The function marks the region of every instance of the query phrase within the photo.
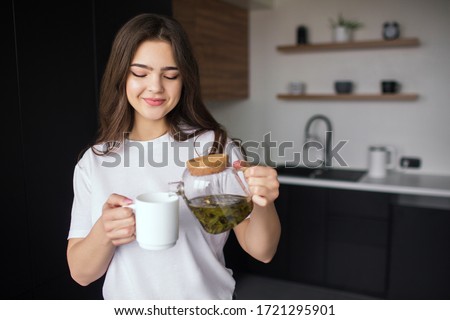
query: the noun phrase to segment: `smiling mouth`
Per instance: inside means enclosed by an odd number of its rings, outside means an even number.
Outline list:
[[[157,99],[151,98],[147,98],[143,100],[149,105],[152,106],[158,106],[162,105],[165,101],[165,99]]]

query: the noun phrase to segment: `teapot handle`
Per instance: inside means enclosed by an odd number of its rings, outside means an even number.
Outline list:
[[[242,160],[237,160],[233,162],[233,168],[237,171],[244,171],[250,167],[252,165],[247,162],[248,161]]]

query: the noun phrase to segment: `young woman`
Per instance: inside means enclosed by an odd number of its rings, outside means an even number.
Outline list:
[[[168,17],[152,14],[142,14],[133,18],[120,29],[114,41],[101,85],[98,136],[94,144],[84,153],[74,170],[74,196],[71,225],[68,237],[67,258],[73,280],[85,286],[106,274],[103,289],[104,299],[232,299],[235,285],[231,270],[225,267],[223,248],[229,232],[215,235],[206,233],[191,212],[181,201],[179,239],[174,247],[166,250],[154,251],[140,249],[135,240],[135,219],[132,209],[126,207],[137,194],[152,191],[167,191],[169,182],[180,181],[186,161],[193,157],[194,143],[196,152],[209,145],[212,152],[223,152],[223,146],[230,141],[225,130],[209,113],[201,98],[198,67],[185,32],[178,22]],[[254,165],[243,172],[255,205],[250,217],[232,229],[244,251],[260,261],[269,262],[275,254],[280,235],[280,225],[274,205],[279,186],[276,172],[273,168]]]

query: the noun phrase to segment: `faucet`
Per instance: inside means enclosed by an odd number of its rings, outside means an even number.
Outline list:
[[[326,126],[325,142],[324,155],[324,159],[321,164],[321,167],[331,167],[332,163],[331,154],[332,132],[332,125],[330,119],[324,115],[318,114],[311,117],[307,122],[305,128],[305,145],[313,138],[317,139],[310,132],[310,128],[313,122],[317,120],[324,121]]]

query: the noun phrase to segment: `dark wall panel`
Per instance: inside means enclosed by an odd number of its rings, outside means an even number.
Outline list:
[[[65,256],[72,198],[72,176],[78,153],[93,137],[96,125],[95,83],[92,14],[92,6],[89,1],[37,2],[20,1],[15,0],[16,33],[21,106],[23,127],[22,131],[25,169],[25,181],[27,188],[27,211],[31,227],[30,234],[30,244],[32,252],[33,288],[40,288],[57,278],[69,275]]]
[[[0,298],[9,299],[25,293],[30,289],[31,277],[29,242],[29,228],[27,216],[25,189],[25,177],[21,129],[20,104],[18,82],[14,33],[13,6],[12,1],[1,1],[0,15],[3,26],[0,30],[3,41],[1,68],[5,76],[2,98],[3,110],[1,130],[3,154],[0,161],[2,173],[2,190],[6,190],[2,207],[2,221],[3,229],[0,247],[2,254],[2,272],[0,278],[1,285],[9,290],[1,290]]]
[[[101,298],[102,279],[87,287],[80,286],[71,279],[66,260],[67,237],[73,195],[72,186],[73,171],[80,151],[93,140],[97,124],[97,110],[99,73],[97,67],[104,67],[113,37],[119,27],[132,16],[140,12],[155,12],[171,15],[171,1],[101,1],[87,0],[66,2],[12,0],[1,3],[1,15],[4,26],[1,31],[6,45],[3,52],[6,56],[2,61],[2,69],[7,71],[7,86],[2,101],[9,111],[2,127],[6,153],[2,158],[2,187],[7,188],[7,201],[3,207],[6,218],[6,237],[1,246],[8,259],[2,277],[3,297],[21,299],[94,299]]]

